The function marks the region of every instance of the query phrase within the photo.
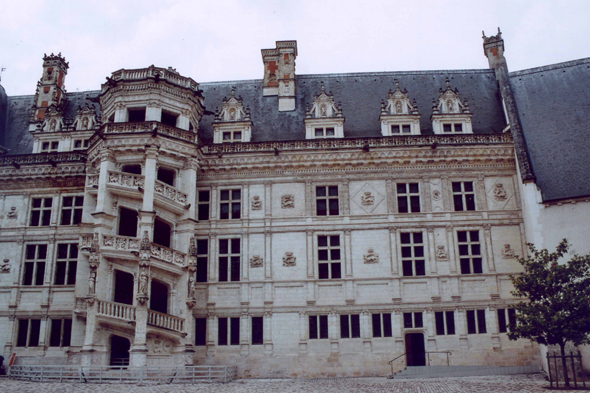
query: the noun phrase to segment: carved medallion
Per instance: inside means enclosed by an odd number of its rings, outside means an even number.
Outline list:
[[[511,248],[510,244],[505,244],[503,249],[502,250],[502,256],[504,259],[508,259],[515,258],[516,256],[514,250],[512,249]]]
[[[293,253],[294,252],[286,252],[284,257],[283,258],[283,266],[288,267],[296,266],[296,258]]]
[[[259,255],[254,255],[254,256],[250,258],[250,267],[253,268],[262,267],[263,265],[263,258]]]
[[[371,248],[367,250],[367,254],[364,255],[364,263],[367,264],[375,264],[379,263],[379,255],[376,253],[375,253],[374,249]]]
[[[251,210],[261,210],[262,208],[262,201],[259,196],[253,196],[251,202]]]
[[[11,268],[10,261],[9,259],[4,259],[2,265],[0,265],[0,273],[10,273]]]
[[[361,202],[362,205],[366,206],[370,206],[374,204],[375,198],[370,191],[367,191],[363,193],[360,198]]]
[[[437,201],[441,199],[441,192],[438,190],[434,190],[432,193],[432,198],[433,200],[437,200]]]
[[[496,185],[495,183],[494,194],[494,199],[498,201],[505,201],[507,198],[507,193],[502,183],[497,183]]]
[[[283,195],[281,198],[281,205],[282,209],[292,208],[296,207],[294,205],[294,195]]]
[[[437,245],[436,252],[436,256],[437,260],[446,260],[448,257],[448,255],[444,245]]]
[[[9,212],[7,214],[8,219],[17,219],[18,217],[18,212],[16,211],[16,207],[11,207]]]

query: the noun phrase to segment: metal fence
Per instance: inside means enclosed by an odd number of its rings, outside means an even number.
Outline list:
[[[208,366],[150,367],[100,366],[11,366],[9,370],[9,377],[13,379],[38,382],[73,382],[96,383],[143,383],[148,382],[164,384],[181,383],[213,382],[224,383],[237,379],[237,366]]]
[[[556,389],[560,387],[560,382],[563,387],[573,387],[578,388],[578,384],[581,387],[586,388],[587,381],[587,377],[584,370],[581,353],[578,351],[577,355],[570,351],[570,355],[561,356],[560,354],[556,353],[551,354],[548,352],[546,356],[547,360],[549,377],[551,388],[555,384]],[[564,370],[564,363],[567,370]]]

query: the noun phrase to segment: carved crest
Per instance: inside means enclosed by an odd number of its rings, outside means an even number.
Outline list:
[[[262,267],[263,265],[263,258],[259,255],[255,255],[250,258],[250,267],[253,268]]]
[[[11,207],[9,212],[7,214],[7,218],[10,219],[17,219],[18,217],[18,212],[16,211],[16,207],[12,206],[14,207]]]
[[[73,124],[74,129],[79,130],[86,130],[93,129],[97,124],[96,115],[96,111],[94,107],[89,106],[86,101],[83,106],[79,106],[77,110],[77,114]]]
[[[321,86],[321,91],[319,95],[316,93],[313,98],[313,103],[311,107],[307,106],[306,114],[306,118],[326,118],[343,117],[341,106],[341,104],[336,105],[333,94],[330,92],[326,93],[324,84],[322,81]]]
[[[510,244],[505,244],[503,249],[502,250],[502,256],[504,259],[508,259],[515,258],[516,256],[514,250],[512,249]]]
[[[0,265],[0,273],[10,273],[11,268],[10,261],[9,259],[4,259],[2,265]]]
[[[364,263],[367,264],[375,264],[379,263],[379,255],[371,248],[370,248],[367,250],[367,254],[364,255]]]
[[[497,201],[505,201],[507,198],[507,192],[502,183],[497,183],[496,185],[495,183],[493,194],[494,192],[494,199]]]
[[[251,210],[261,210],[262,208],[262,201],[259,196],[253,196],[251,202]]]
[[[436,258],[439,260],[446,260],[448,257],[448,255],[444,245],[437,245],[436,250]]]
[[[286,252],[284,257],[283,255],[283,266],[288,267],[296,266],[296,258],[293,253],[294,252],[287,252]]]
[[[295,207],[294,203],[295,199],[294,195],[283,195],[281,198],[281,205],[282,209],[293,208]]]
[[[374,204],[375,200],[375,198],[370,191],[365,191],[361,197],[360,197],[362,205],[366,206],[370,206]]]

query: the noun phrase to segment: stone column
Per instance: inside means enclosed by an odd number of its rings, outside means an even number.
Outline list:
[[[430,179],[426,177],[425,176],[422,180],[421,195],[420,195],[422,203],[423,211],[427,213],[431,212],[432,210],[431,190],[430,183]]]
[[[209,232],[209,253],[208,264],[209,262],[208,271],[209,277],[208,282],[217,282],[218,272],[218,262],[217,264],[218,254],[217,233],[213,232]]]
[[[469,346],[468,346],[467,323],[466,311],[463,307],[459,307],[456,311],[457,316],[456,327],[456,332],[459,337],[460,343],[460,350],[468,350]]]
[[[2,224],[2,220],[4,219],[5,213],[5,200],[6,194],[0,194],[0,224]]]
[[[183,110],[179,116],[178,117],[176,127],[188,131],[190,127],[190,111],[188,110]]]
[[[361,332],[361,336],[363,340],[363,349],[365,353],[371,353],[371,326],[370,321],[371,315],[368,310],[363,310],[360,315]]]
[[[390,249],[390,253],[391,275],[393,276],[399,276],[399,271],[398,264],[396,238],[396,228],[392,226],[389,229]]]
[[[427,334],[427,351],[436,351],[436,341],[435,320],[435,316],[432,308],[427,308],[424,314],[424,318],[425,326]]]
[[[310,217],[314,216],[313,209],[313,205],[314,193],[311,180],[306,180],[305,183],[305,215],[306,217]]]
[[[42,316],[40,324],[39,342],[39,346],[40,348],[44,348],[48,347],[48,343],[45,342],[47,335],[48,315],[46,314]]]
[[[265,199],[264,203],[265,217],[269,218],[272,214],[272,183],[270,182],[266,182],[264,183],[265,187]]]
[[[101,212],[105,213],[109,211],[112,206],[112,198],[106,188],[109,176],[107,171],[115,169],[115,156],[107,149],[100,152],[100,163],[97,200],[96,208],[95,212]]]
[[[434,227],[428,225],[427,230],[427,240],[428,246],[427,244],[428,256],[427,254],[428,267],[426,273],[428,275],[432,274],[435,275],[437,274],[437,268],[435,250]]]
[[[154,209],[154,195],[155,193],[156,169],[158,154],[158,147],[153,146],[146,149],[145,160],[145,169],[144,173],[145,177],[145,181],[144,183],[145,187],[143,191],[144,192],[142,210],[148,212],[152,212]],[[194,189],[190,192],[194,195]]]
[[[127,110],[124,104],[122,103],[117,103],[115,106],[115,116],[114,121],[115,123],[126,122],[127,120]]]
[[[13,343],[15,339],[16,335],[15,328],[14,330],[14,325],[16,318],[14,314],[12,314],[8,316],[8,322],[6,326],[6,331],[9,332],[7,341],[6,342],[4,346],[4,354],[11,354],[13,350]],[[8,363],[7,360],[9,359],[5,359],[6,364]]]
[[[155,121],[160,122],[161,120],[162,111],[161,106],[158,102],[149,102],[146,108],[145,120],[148,121]]]
[[[395,198],[394,183],[392,179],[386,179],[386,187],[387,211],[390,215],[391,214],[395,213]]]
[[[250,316],[248,312],[248,306],[243,303],[240,318],[240,351],[242,356],[246,356],[249,352],[250,343],[249,339],[251,331],[250,326]]]
[[[402,334],[402,327],[403,323],[402,318],[402,313],[401,309],[397,308],[393,310],[392,319],[392,330],[393,336],[395,340],[395,352],[399,353],[405,351],[404,342],[404,338]]]
[[[341,206],[340,208],[341,214],[345,216],[349,216],[350,214],[350,207],[349,184],[349,180],[345,178],[339,188],[339,198],[341,202]]]
[[[216,314],[214,310],[214,304],[212,308],[208,303],[207,307],[208,309],[207,320],[207,345],[206,353],[207,357],[214,356],[216,347],[215,343],[216,339],[216,334],[218,331],[217,321]]]
[[[484,181],[484,177],[482,174],[474,183],[474,190],[476,194],[475,196],[476,200],[476,209],[479,211],[487,211],[488,207],[487,206],[487,201]]]
[[[333,309],[328,316],[328,328],[330,343],[330,350],[332,353],[339,352],[339,333],[340,329],[339,322],[339,313]]]
[[[267,310],[264,315],[264,327],[263,325],[264,331],[264,348],[265,354],[270,355],[273,353],[272,327],[272,312]]]
[[[493,273],[496,271],[494,258],[492,246],[491,225],[489,224],[484,224],[484,241],[483,248],[485,249],[488,268],[489,273]]]
[[[306,311],[300,311],[299,314],[299,354],[307,354],[307,347],[308,327],[309,329],[308,321],[308,317]]]
[[[497,305],[490,305],[486,310],[486,327],[488,332],[491,333],[492,345],[493,348],[501,348],[501,343],[499,335],[498,323],[497,312]]]
[[[265,278],[267,281],[272,279],[272,233],[270,229],[266,229],[265,232],[265,255],[264,262]]]
[[[455,252],[454,233],[453,227],[449,224],[446,228],[448,251],[450,270],[450,274],[457,274],[457,261]]]

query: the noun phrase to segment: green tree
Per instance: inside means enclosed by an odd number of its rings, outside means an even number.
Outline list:
[[[514,296],[526,299],[516,306],[516,320],[510,324],[508,336],[512,341],[523,337],[544,345],[560,345],[561,355],[565,356],[565,347],[568,342],[578,345],[590,343],[590,254],[582,256],[574,255],[566,263],[559,263],[571,246],[564,238],[557,247],[555,252],[550,253],[545,249],[537,250],[533,244],[528,244],[530,252],[528,257],[518,258],[519,263],[523,266],[524,272],[520,275],[510,277],[515,288],[512,292]],[[566,386],[570,385],[564,356],[562,362]]]

